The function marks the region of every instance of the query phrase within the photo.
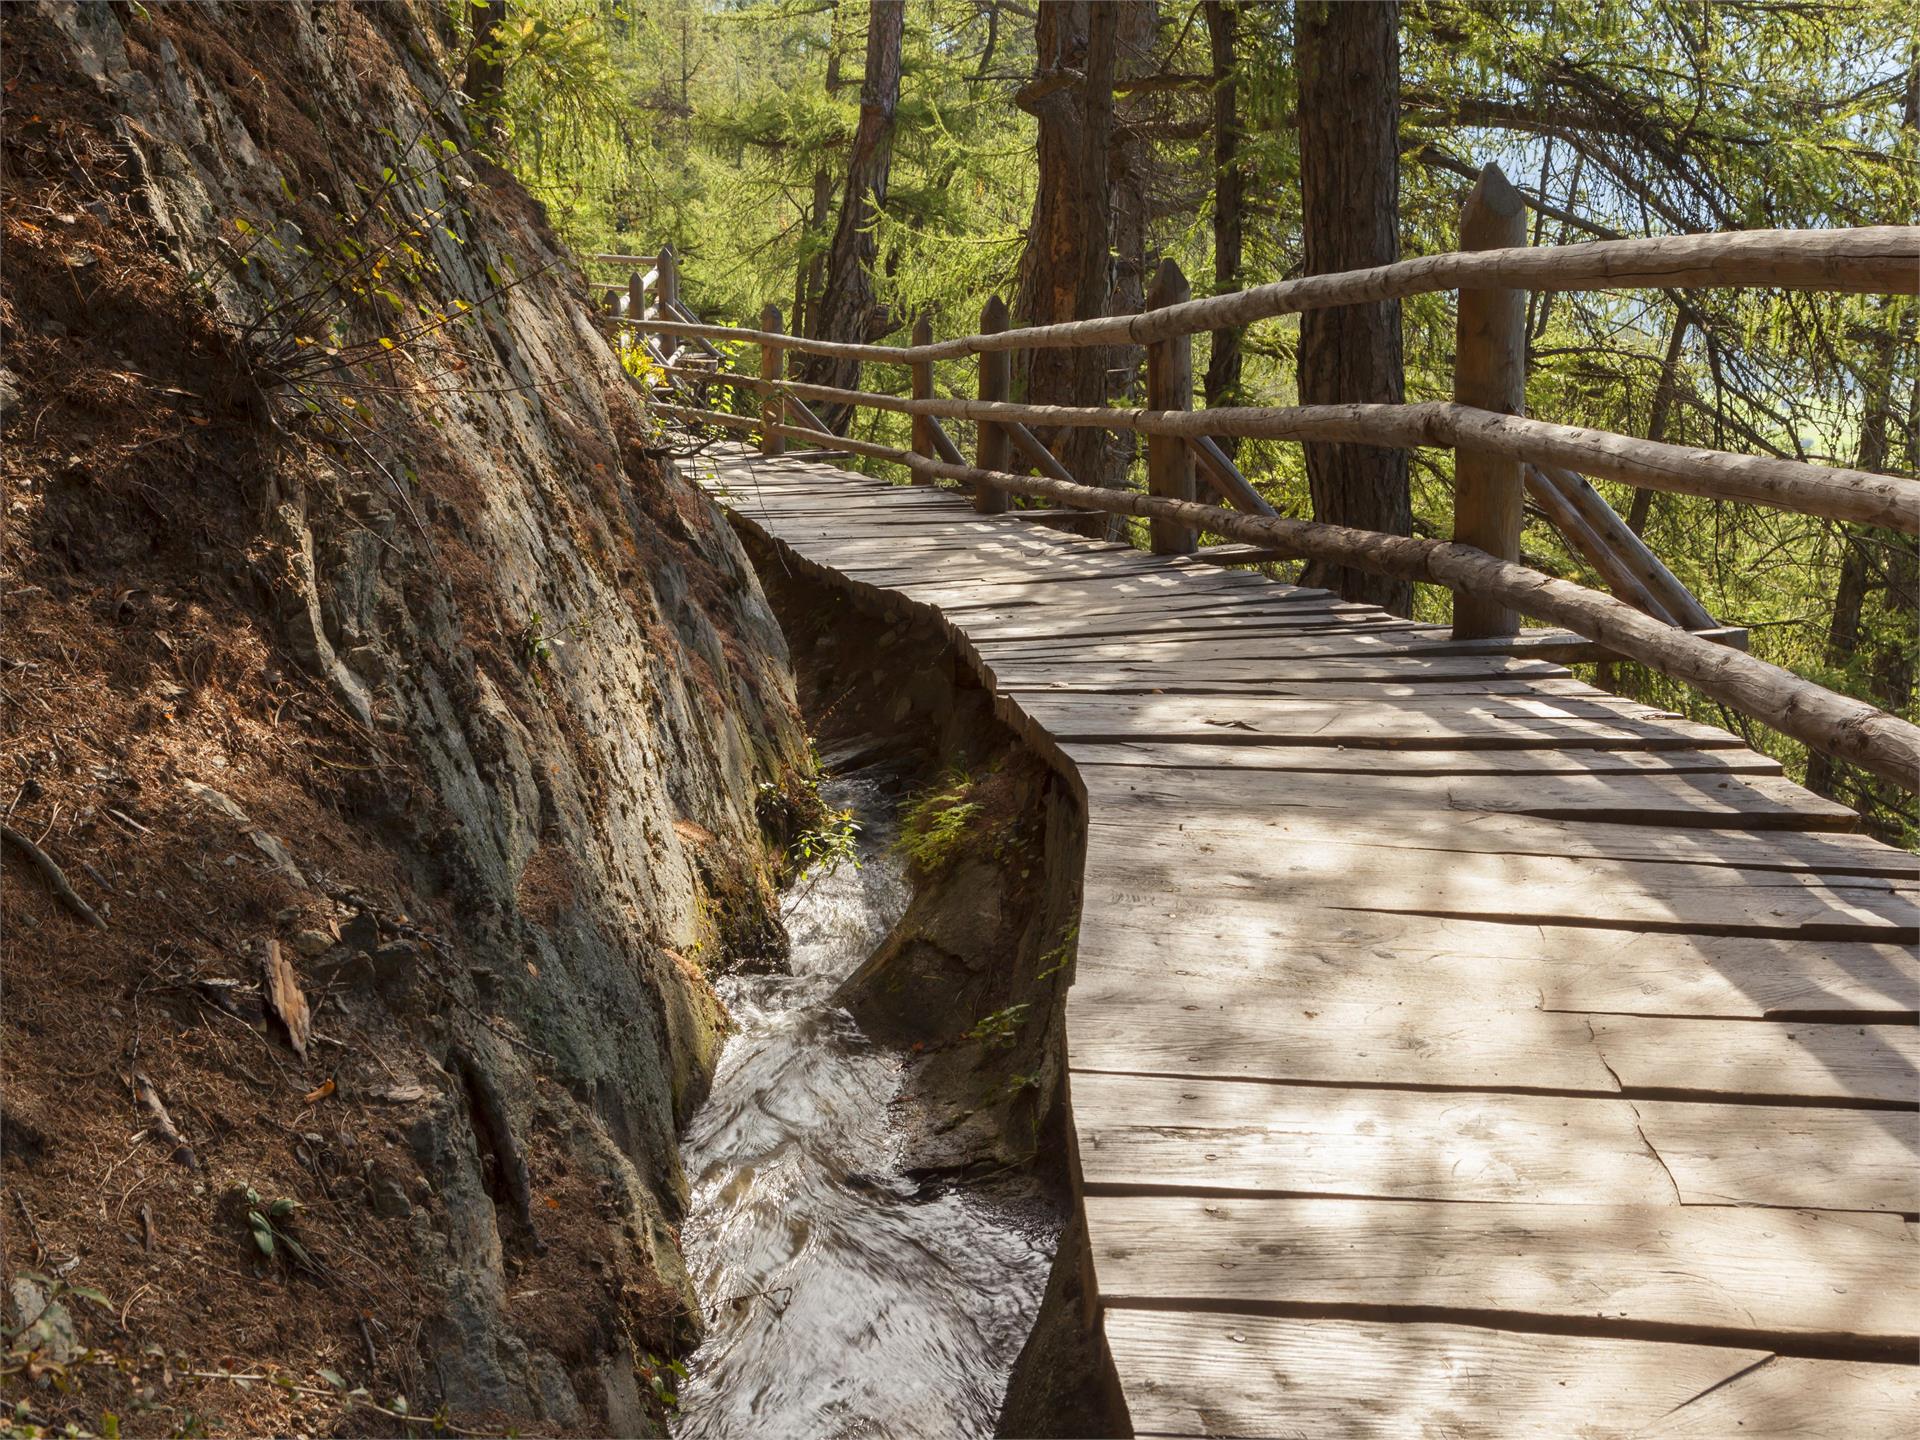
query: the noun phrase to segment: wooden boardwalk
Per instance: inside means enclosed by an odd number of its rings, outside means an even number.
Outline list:
[[[1079,539],[1014,516],[979,517],[962,498],[727,446],[693,468],[739,521],[834,583],[935,610],[1018,731],[1076,781],[1089,814],[1084,910],[1067,1022],[1073,1128],[1099,1318],[1137,1435],[1908,1436],[1920,1415],[1920,1115],[1919,859],[1846,832],[1852,813],[1792,784],[1732,735],[1604,694],[1543,661],[1456,652],[1444,631],[1246,573]]]

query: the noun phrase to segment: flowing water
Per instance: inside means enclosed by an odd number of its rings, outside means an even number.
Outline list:
[[[822,787],[828,806],[851,810],[859,824],[859,863],[803,878],[788,895],[783,913],[792,941],[791,975],[732,976],[720,988],[739,1027],[720,1061],[711,1097],[692,1123],[682,1153],[694,1192],[683,1239],[689,1269],[707,1308],[708,1334],[680,1388],[677,1440],[735,1440],[739,1437],[941,1437],[991,1434],[1007,1379],[1044,1292],[1053,1239],[1044,1227],[951,1192],[929,1196],[901,1173],[910,1163],[888,1113],[903,1076],[899,1059],[867,1043],[850,1015],[833,1003],[834,990],[879,944],[906,907],[910,892],[893,841],[893,803],[884,774],[864,770]]]

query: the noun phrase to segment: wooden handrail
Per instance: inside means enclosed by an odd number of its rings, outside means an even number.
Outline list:
[[[1090,427],[1186,437],[1227,435],[1282,440],[1323,440],[1397,447],[1455,448],[1463,443],[1526,463],[1547,465],[1650,489],[1759,504],[1833,519],[1920,533],[1920,481],[1848,469],[1672,445],[1438,402],[1402,405],[1354,404],[1288,407],[1229,407],[1196,411],[1159,411],[1023,404],[940,397],[924,400],[789,381],[747,381],[751,384],[771,384],[797,396],[896,412],[993,422],[1011,420],[1042,427]]]
[[[1457,543],[1397,536],[1281,517],[1252,516],[1192,502],[948,464],[885,445],[782,425],[773,428],[784,437],[828,441],[853,453],[889,460],[932,477],[1059,501],[1082,509],[1162,519],[1306,558],[1472,593],[1564,627],[1624,657],[1646,665],[1815,748],[1911,791],[1920,783],[1920,728],[1730,647],[1721,646],[1660,621],[1616,599]],[[681,419],[752,431],[757,423],[748,417],[661,403],[658,408]]]
[[[589,263],[611,264],[627,266],[642,265],[649,267],[657,265],[659,255],[591,254],[582,258]]]
[[[784,338],[781,343],[810,354],[901,364],[959,358],[998,350],[1148,344],[1174,336],[1246,324],[1300,311],[1390,300],[1465,287],[1537,290],[1763,287],[1855,293],[1920,294],[1920,226],[1887,226],[1814,231],[1770,230],[1445,253],[1369,269],[1300,278],[1135,314],[964,336],[923,346],[895,347]],[[737,339],[756,339],[756,334],[709,327],[668,333],[730,334]]]

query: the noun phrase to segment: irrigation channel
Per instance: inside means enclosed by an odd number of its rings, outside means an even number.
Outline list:
[[[683,1240],[690,1271],[707,1308],[708,1334],[680,1391],[676,1437],[938,1437],[992,1434],[1009,1375],[1039,1307],[1051,1258],[1051,1234],[957,1191],[927,1187],[910,1177],[905,1133],[893,1114],[904,1071],[897,1055],[870,1044],[835,998],[837,987],[876,949],[905,910],[912,892],[894,845],[900,782],[884,770],[866,769],[826,783],[822,799],[858,822],[857,861],[800,877],[782,907],[791,942],[790,973],[729,976],[719,987],[738,1027],[719,1064],[711,1096],[690,1127],[682,1151],[694,1193]]]

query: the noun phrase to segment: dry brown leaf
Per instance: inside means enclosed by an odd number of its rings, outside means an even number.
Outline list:
[[[292,966],[283,953],[278,940],[266,941],[263,992],[270,1009],[282,1022],[295,1053],[304,1059],[311,1028],[311,1019],[308,1005]]]
[[[336,1092],[336,1081],[330,1077],[319,1086],[304,1095],[305,1103],[312,1104],[327,1098]]]

